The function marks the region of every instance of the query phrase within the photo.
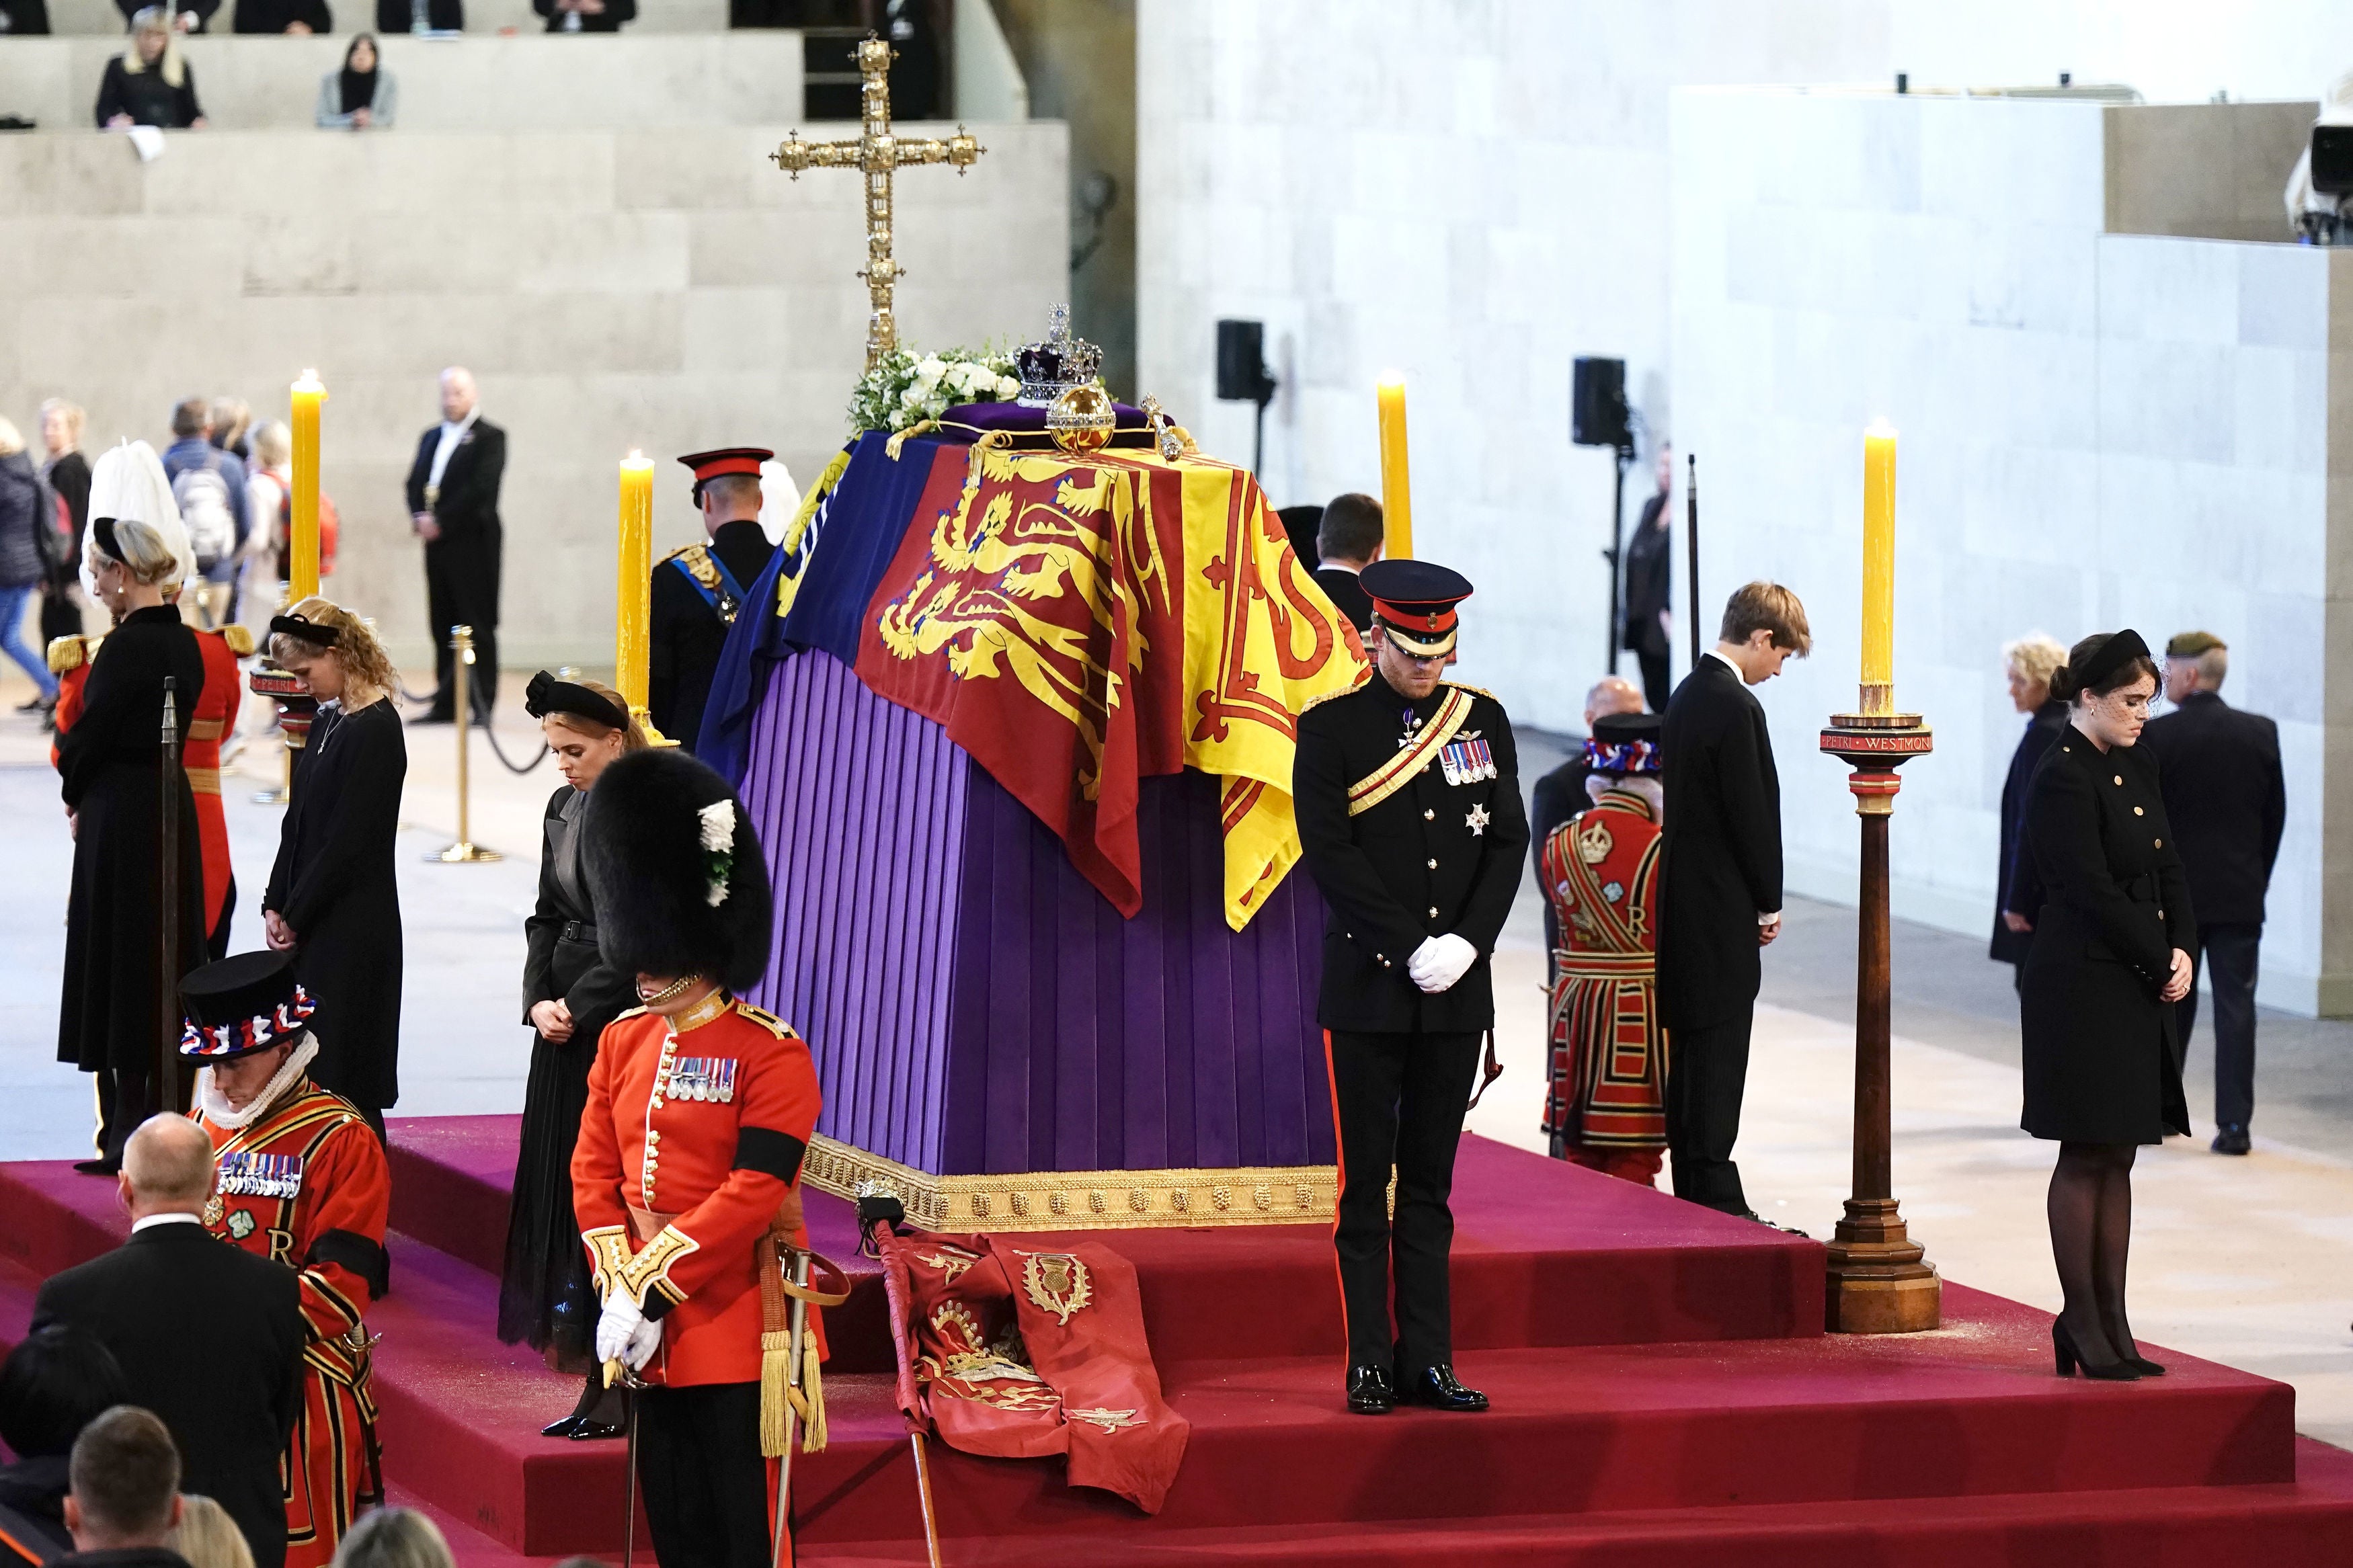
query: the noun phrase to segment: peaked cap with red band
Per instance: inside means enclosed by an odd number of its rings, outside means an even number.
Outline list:
[[[1455,649],[1460,620],[1455,606],[1472,594],[1472,586],[1461,574],[1430,562],[1407,559],[1376,561],[1360,571],[1359,583],[1373,601],[1373,610],[1388,636],[1406,652],[1420,658],[1437,658]]]
[[[700,505],[702,487],[706,481],[723,476],[741,474],[759,478],[764,463],[773,460],[776,453],[765,448],[738,447],[717,449],[682,456],[678,460],[694,473],[692,494],[696,503]]]

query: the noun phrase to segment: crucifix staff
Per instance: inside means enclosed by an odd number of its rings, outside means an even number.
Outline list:
[[[949,139],[900,139],[892,136],[887,70],[895,51],[871,34],[859,45],[857,58],[863,79],[861,131],[856,140],[814,142],[801,141],[796,129],[770,158],[797,181],[800,173],[811,167],[850,167],[863,171],[869,258],[860,275],[869,282],[871,307],[865,368],[871,371],[897,343],[892,297],[899,270],[892,255],[893,173],[898,167],[946,163],[962,175],[986,150],[961,124]]]

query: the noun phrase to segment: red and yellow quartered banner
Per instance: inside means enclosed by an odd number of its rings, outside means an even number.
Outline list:
[[[1256,481],[1244,470],[1191,455],[1170,461],[1149,450],[1109,450],[1086,457],[1012,451],[983,441],[959,462],[943,452],[913,522],[868,606],[857,659],[858,675],[875,692],[931,718],[1063,840],[1075,866],[1126,916],[1142,909],[1141,858],[1135,820],[1140,779],[1194,768],[1221,779],[1225,914],[1240,931],[1301,854],[1289,793],[1298,712],[1316,696],[1359,682],[1368,668],[1357,639],[1300,564]]]

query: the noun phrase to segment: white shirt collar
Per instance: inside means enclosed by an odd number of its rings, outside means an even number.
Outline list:
[[[201,1219],[197,1214],[183,1212],[170,1212],[148,1215],[134,1221],[131,1228],[132,1235],[151,1227],[181,1223],[201,1225]]]
[[[1353,575],[1360,575],[1362,568],[1356,564],[1342,561],[1326,559],[1319,563],[1318,569],[1330,569],[1340,570]]]
[[[1737,663],[1715,647],[1705,650],[1705,657],[1715,658],[1731,669],[1741,680],[1744,686],[1747,683],[1746,675]]]

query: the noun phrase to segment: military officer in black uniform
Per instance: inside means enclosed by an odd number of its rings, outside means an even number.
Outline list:
[[[1319,1007],[1334,1091],[1341,1180],[1335,1242],[1349,1342],[1348,1407],[1382,1415],[1400,1401],[1462,1412],[1486,1409],[1487,1397],[1459,1384],[1451,1368],[1449,1258],[1454,1226],[1449,1205],[1455,1152],[1493,1005],[1489,958],[1516,891],[1529,843],[1509,718],[1492,695],[1440,679],[1456,657],[1457,605],[1472,589],[1459,574],[1426,562],[1397,559],[1366,565],[1360,583],[1372,600],[1374,674],[1355,689],[1314,702],[1301,717],[1294,774],[1295,810],[1307,867],[1328,905]],[[1393,1222],[1386,1198],[1392,1168],[1398,1182]]]
[[[655,564],[651,578],[649,707],[654,729],[691,750],[696,742],[712,676],[728,631],[749,590],[775,552],[758,520],[762,507],[761,465],[775,457],[770,450],[746,447],[707,451],[680,458],[694,473],[692,495],[702,513],[708,542],[686,545]]]

